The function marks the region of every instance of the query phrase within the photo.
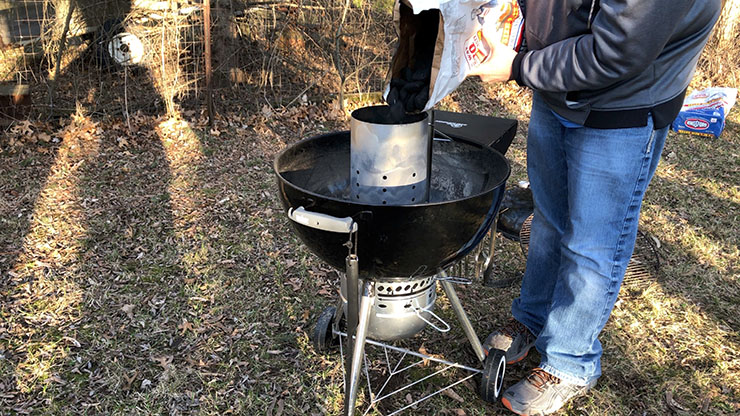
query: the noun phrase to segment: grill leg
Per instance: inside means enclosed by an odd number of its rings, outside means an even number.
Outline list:
[[[345,399],[344,412],[345,416],[354,416],[356,402],[363,360],[365,343],[369,324],[371,310],[375,300],[374,286],[374,282],[366,282],[363,288],[363,292],[359,308],[359,315],[356,330],[356,337],[352,345],[352,348],[348,348],[347,357],[349,359],[351,354],[351,359],[345,369],[349,369],[347,376],[348,381],[345,385]],[[352,299],[348,298],[348,302],[352,302]],[[348,340],[351,338],[348,332]]]
[[[346,290],[347,312],[346,317],[347,351],[353,351],[354,342],[353,338],[358,325],[358,315],[359,295],[358,291],[359,281],[359,263],[356,255],[349,255],[346,259],[346,282],[347,286]],[[351,369],[351,361],[352,357],[349,353],[345,355],[345,370]],[[345,371],[345,390],[349,388],[351,382],[350,371]]]
[[[466,313],[463,308],[452,283],[442,280],[440,282],[461,325],[463,330],[469,341],[476,355],[481,362],[484,362],[486,356],[481,343]],[[446,278],[446,273],[443,271],[439,274]]]
[[[493,272],[493,258],[495,249],[497,232],[497,228],[498,216],[496,216],[490,230],[490,243],[488,249],[488,255],[482,268],[483,270],[483,281],[485,286],[492,286],[494,281]]]

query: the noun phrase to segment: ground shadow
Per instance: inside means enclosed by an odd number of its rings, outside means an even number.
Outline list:
[[[592,403],[579,408],[597,412],[610,407],[609,401],[650,414],[663,414],[680,408],[681,403],[689,408],[711,413],[735,412],[739,403],[731,398],[737,394],[723,382],[712,382],[736,371],[737,362],[725,360],[722,347],[734,351],[738,344],[736,328],[740,327],[737,318],[738,288],[732,276],[738,273],[737,255],[738,239],[734,224],[738,209],[736,194],[738,178],[732,140],[737,136],[737,124],[729,120],[724,135],[726,141],[695,136],[679,136],[672,133],[668,141],[658,173],[647,191],[641,228],[659,240],[662,268],[657,277],[659,283],[643,295],[622,299],[602,336],[605,340],[605,375]],[[486,89],[478,82],[471,82],[468,87],[474,96],[483,94],[479,101],[455,103],[461,108],[473,112],[505,112],[510,103],[499,98],[498,89],[492,88],[493,95],[484,94]],[[683,325],[674,322],[661,306],[677,313],[685,313],[692,324]],[[666,331],[661,325],[672,327],[671,331],[682,334],[681,338],[670,341],[660,334]],[[668,391],[676,400],[672,402],[663,400]],[[655,385],[655,379],[663,379],[668,384]],[[634,340],[635,333],[646,338]],[[514,94],[508,97],[518,100],[522,98]],[[645,331],[633,331],[643,326]]]

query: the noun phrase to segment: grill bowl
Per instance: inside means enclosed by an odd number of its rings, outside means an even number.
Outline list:
[[[432,152],[431,185],[429,202],[405,205],[389,205],[365,203],[352,198],[350,179],[350,133],[346,131],[306,138],[284,149],[275,159],[274,166],[281,200],[285,209],[303,207],[308,210],[341,218],[352,217],[359,226],[357,247],[360,277],[365,279],[402,280],[433,275],[465,255],[480,242],[492,224],[501,202],[506,181],[510,173],[510,167],[506,158],[493,149],[464,141],[434,140]],[[349,235],[320,230],[293,222],[294,230],[301,240],[319,257],[337,269],[344,270],[348,249],[345,244]]]

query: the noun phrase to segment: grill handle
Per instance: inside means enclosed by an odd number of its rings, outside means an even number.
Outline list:
[[[358,226],[352,217],[339,218],[325,214],[315,212],[307,210],[302,206],[295,209],[289,208],[287,216],[292,220],[305,226],[329,232],[344,233],[352,233],[357,231]]]

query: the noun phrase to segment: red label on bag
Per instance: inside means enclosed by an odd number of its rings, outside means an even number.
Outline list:
[[[506,3],[506,11],[500,16],[499,20],[500,24],[503,29],[502,34],[501,43],[508,45],[510,41],[512,33],[512,29],[514,24],[519,17],[519,9],[518,4],[514,3]]]
[[[492,45],[502,44],[518,51],[523,35],[524,20],[517,1],[513,0],[493,0],[473,10],[470,19],[478,22],[478,30],[464,43],[464,55],[470,69],[474,68],[486,61],[492,52]]]
[[[484,38],[482,30],[478,30],[474,36],[469,39],[465,52],[465,58],[471,68],[478,66],[487,59],[491,51],[488,45],[488,41]]]
[[[704,130],[708,128],[710,123],[706,121],[701,119],[696,118],[692,118],[685,121],[685,125],[693,129],[700,130]]]

